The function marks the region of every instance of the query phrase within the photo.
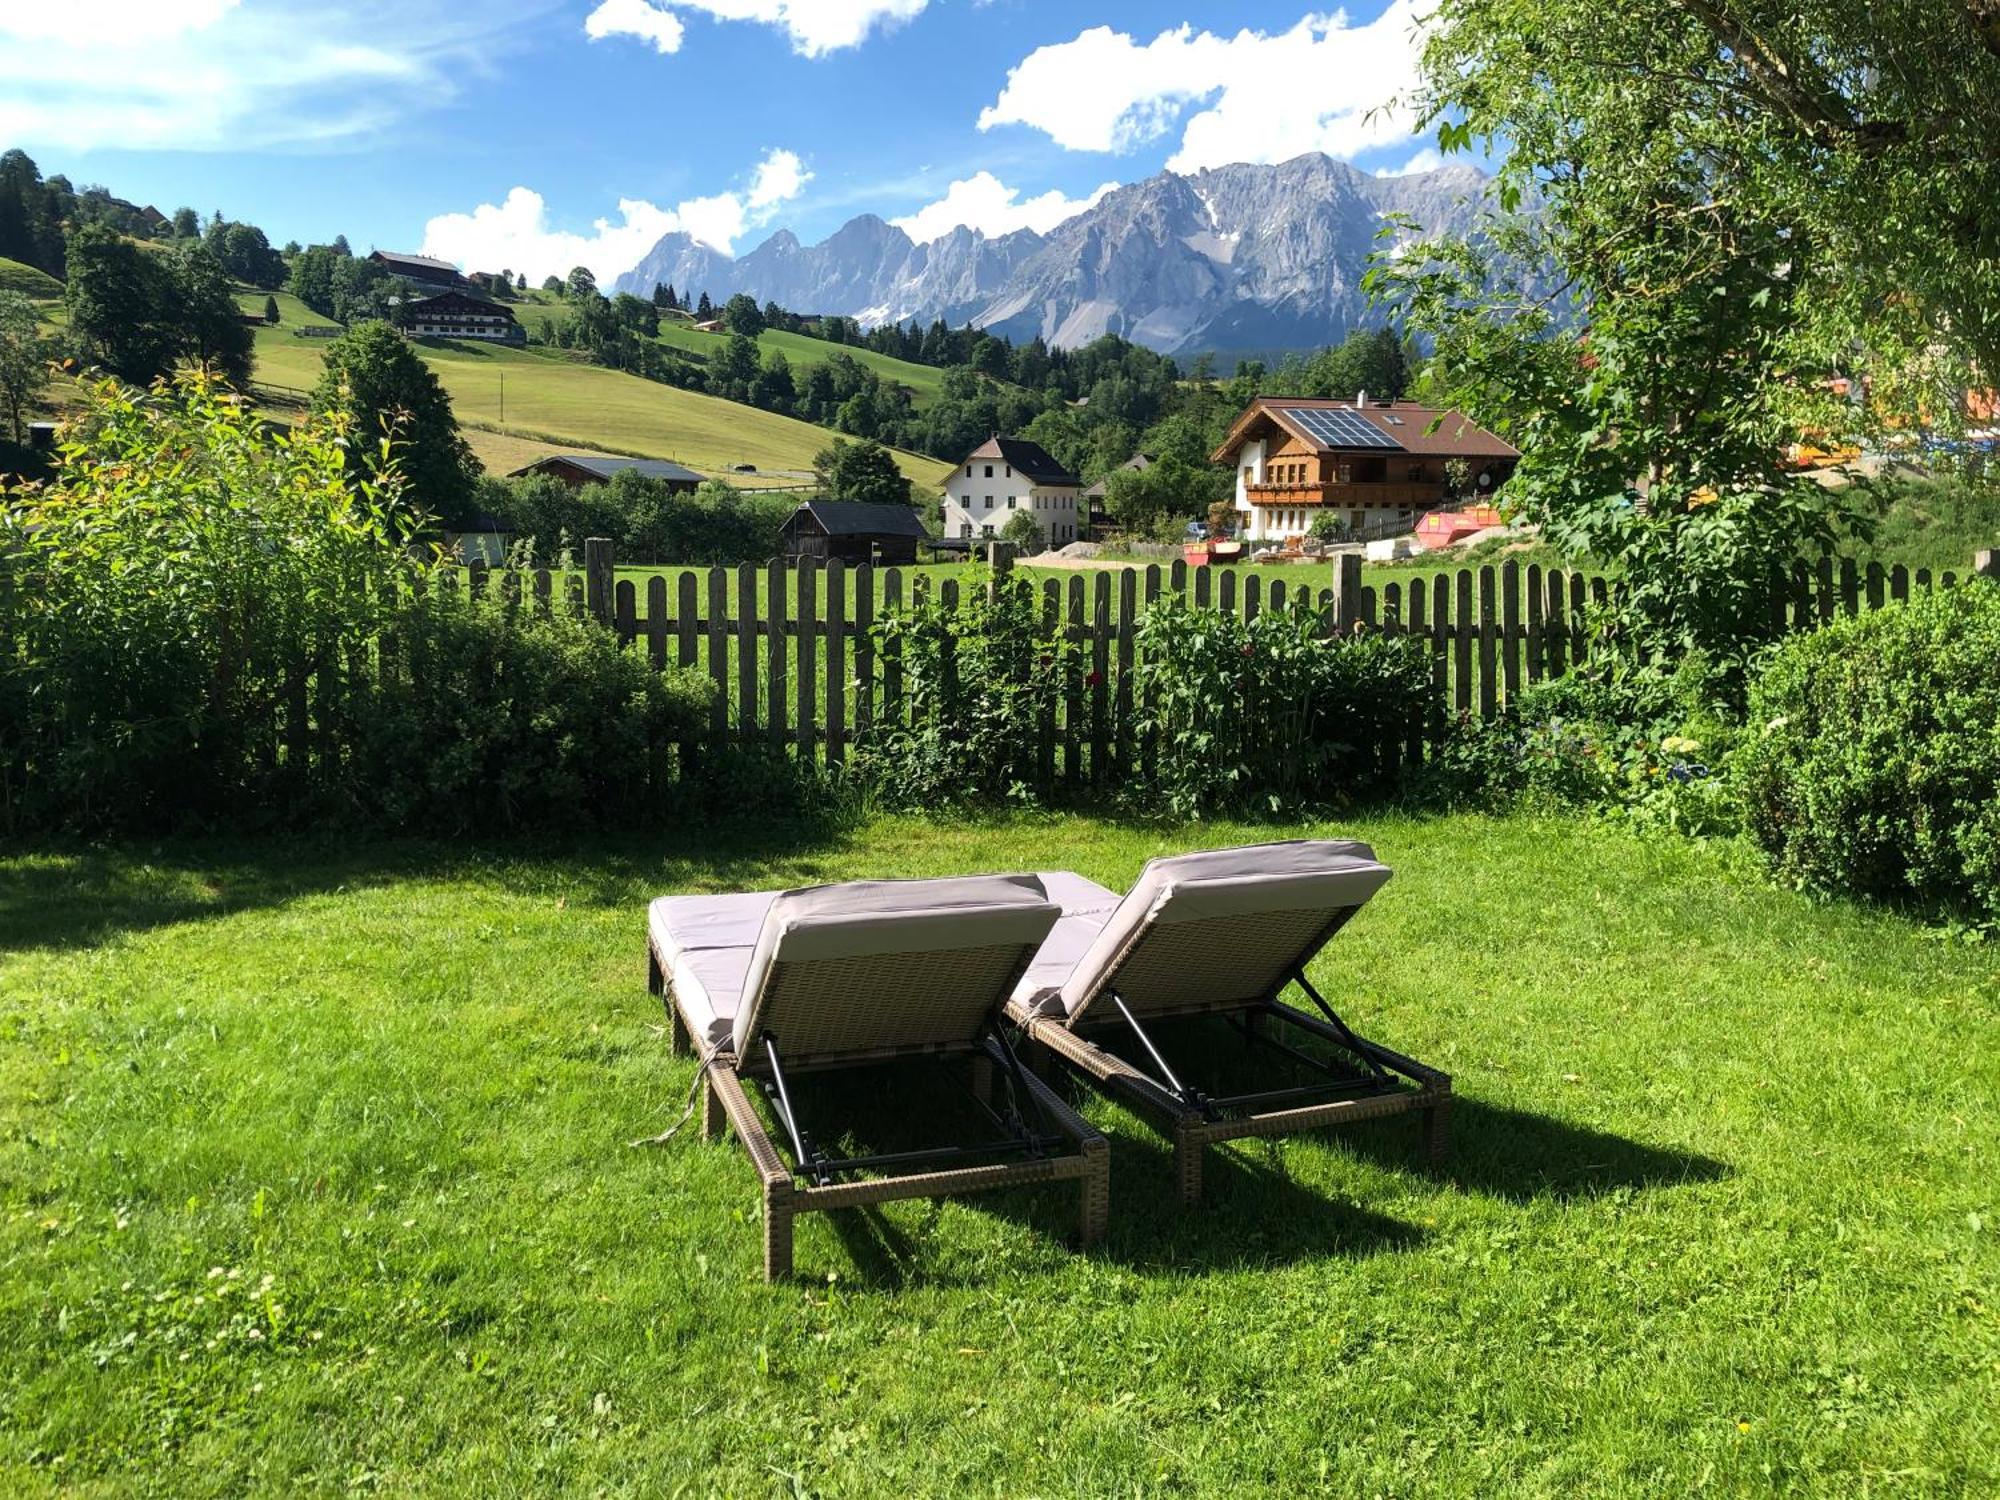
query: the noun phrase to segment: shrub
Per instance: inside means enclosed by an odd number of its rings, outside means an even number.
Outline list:
[[[546,618],[527,613],[511,620],[497,594],[473,601],[454,591],[432,590],[400,611],[394,626],[395,660],[408,666],[381,674],[351,713],[351,764],[342,789],[368,823],[444,831],[623,826],[655,820],[677,769],[676,744],[703,730],[712,686],[693,672],[657,672],[636,651],[622,650],[602,627],[559,609]]]
[[[1061,631],[1044,627],[1033,589],[1024,575],[981,568],[972,573],[961,597],[920,591],[908,607],[883,617],[872,626],[877,698],[883,709],[856,749],[855,769],[883,800],[894,805],[929,808],[1036,799],[1039,725],[1053,713],[1080,670],[1080,653]],[[889,712],[888,685],[892,662],[901,675],[900,712]]]
[[[1645,824],[1701,836],[1733,833],[1741,823],[1732,785],[1719,767],[1737,730],[1718,708],[1724,696],[1721,674],[1704,654],[1691,651],[1673,671],[1597,664],[1521,690],[1495,720],[1483,721],[1466,714],[1447,727],[1410,787],[1418,800],[1446,805],[1523,803],[1536,807],[1605,811]]]
[[[1364,635],[1328,640],[1318,611],[1307,608],[1264,612],[1251,621],[1172,597],[1149,608],[1138,621],[1135,693],[1141,708],[1135,728],[1152,743],[1152,794],[1179,817],[1238,807],[1281,811],[1378,792],[1386,785],[1411,730],[1433,712],[1428,648],[1413,638]]]
[[[999,539],[1014,546],[1024,554],[1031,555],[1041,552],[1044,548],[1044,532],[1030,511],[1016,510],[1000,529]]]
[[[459,600],[443,586],[457,577],[411,549],[407,530],[419,526],[392,471],[349,476],[345,414],[311,415],[289,433],[273,433],[202,373],[144,393],[109,380],[92,388],[50,484],[0,494],[0,824],[113,832],[334,818],[345,823],[444,825],[636,816],[673,768],[664,752],[706,690],[653,672],[600,627],[570,617],[510,622],[500,604]]]
[[[1779,874],[1810,890],[1914,901],[1932,909],[1965,911],[1988,923],[2000,917],[2000,589],[1981,580],[1791,638],[1770,655],[1753,682],[1745,741],[1734,762],[1751,832]]]

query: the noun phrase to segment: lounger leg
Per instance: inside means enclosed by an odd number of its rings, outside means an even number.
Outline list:
[[[702,1094],[702,1117],[701,1132],[703,1141],[715,1141],[722,1137],[727,1127],[727,1118],[711,1080],[705,1076],[701,1084]]]
[[[670,1019],[670,1050],[673,1056],[692,1056],[694,1050],[689,1032],[677,1007],[669,1000],[667,1006]]]
[[[766,1187],[764,1211],[765,1275],[768,1283],[791,1279],[793,1273],[793,1231],[792,1192],[790,1183],[774,1183]]]
[[[1080,1181],[1081,1203],[1080,1208],[1079,1247],[1087,1249],[1099,1243],[1107,1232],[1110,1207],[1110,1155],[1108,1142],[1100,1137],[1084,1144],[1082,1148],[1086,1169]]]
[[[1424,1132],[1424,1147],[1427,1164],[1432,1171],[1442,1170],[1447,1152],[1452,1101],[1451,1096],[1447,1094],[1440,1098],[1425,1111]]]
[[[1177,1127],[1175,1134],[1174,1157],[1179,1200],[1183,1208],[1199,1208],[1203,1195],[1203,1172],[1206,1143],[1197,1126],[1185,1123]]]

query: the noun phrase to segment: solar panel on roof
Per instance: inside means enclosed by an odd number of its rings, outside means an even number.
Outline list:
[[[1279,407],[1277,411],[1316,440],[1330,447],[1398,449],[1402,446],[1353,409],[1337,407],[1333,408]]]

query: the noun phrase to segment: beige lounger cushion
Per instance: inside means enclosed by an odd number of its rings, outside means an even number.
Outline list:
[[[1014,999],[1025,1002],[1040,994],[1052,994],[1061,988],[1121,902],[1119,894],[1071,871],[1043,872],[1038,876],[1049,896],[1061,907],[1062,915],[1040,947],[1014,992]]]
[[[751,958],[770,907],[779,891],[753,893],[668,897],[654,901],[649,908],[649,929],[673,998],[696,1042],[705,1047],[729,1042]]]
[[[1052,977],[1058,962],[1036,967],[1045,984],[1038,992],[1020,988],[1015,995],[1048,1014],[1061,1012],[1074,1024],[1113,987],[1135,1012],[1226,1006],[1267,998],[1309,957],[1339,914],[1364,904],[1391,876],[1367,845],[1354,841],[1298,840],[1192,853],[1150,861],[1121,903],[1103,919],[1065,977]],[[1065,936],[1066,946],[1075,947],[1081,927],[1097,918],[1082,910]]]
[[[857,882],[785,892],[770,904],[741,983],[732,1034],[739,1057],[760,1032],[776,1036],[787,1056],[801,1061],[813,1055],[970,1043],[977,1038],[1061,914],[1034,876],[1010,875],[902,881]]]

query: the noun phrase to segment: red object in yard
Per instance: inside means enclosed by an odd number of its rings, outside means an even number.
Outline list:
[[[1428,551],[1450,546],[1472,534],[1506,524],[1497,507],[1490,504],[1476,504],[1457,510],[1433,511],[1422,518],[1415,531],[1416,540]]]
[[[1183,550],[1185,561],[1191,566],[1207,566],[1211,559],[1210,544],[1205,541],[1185,544]]]

